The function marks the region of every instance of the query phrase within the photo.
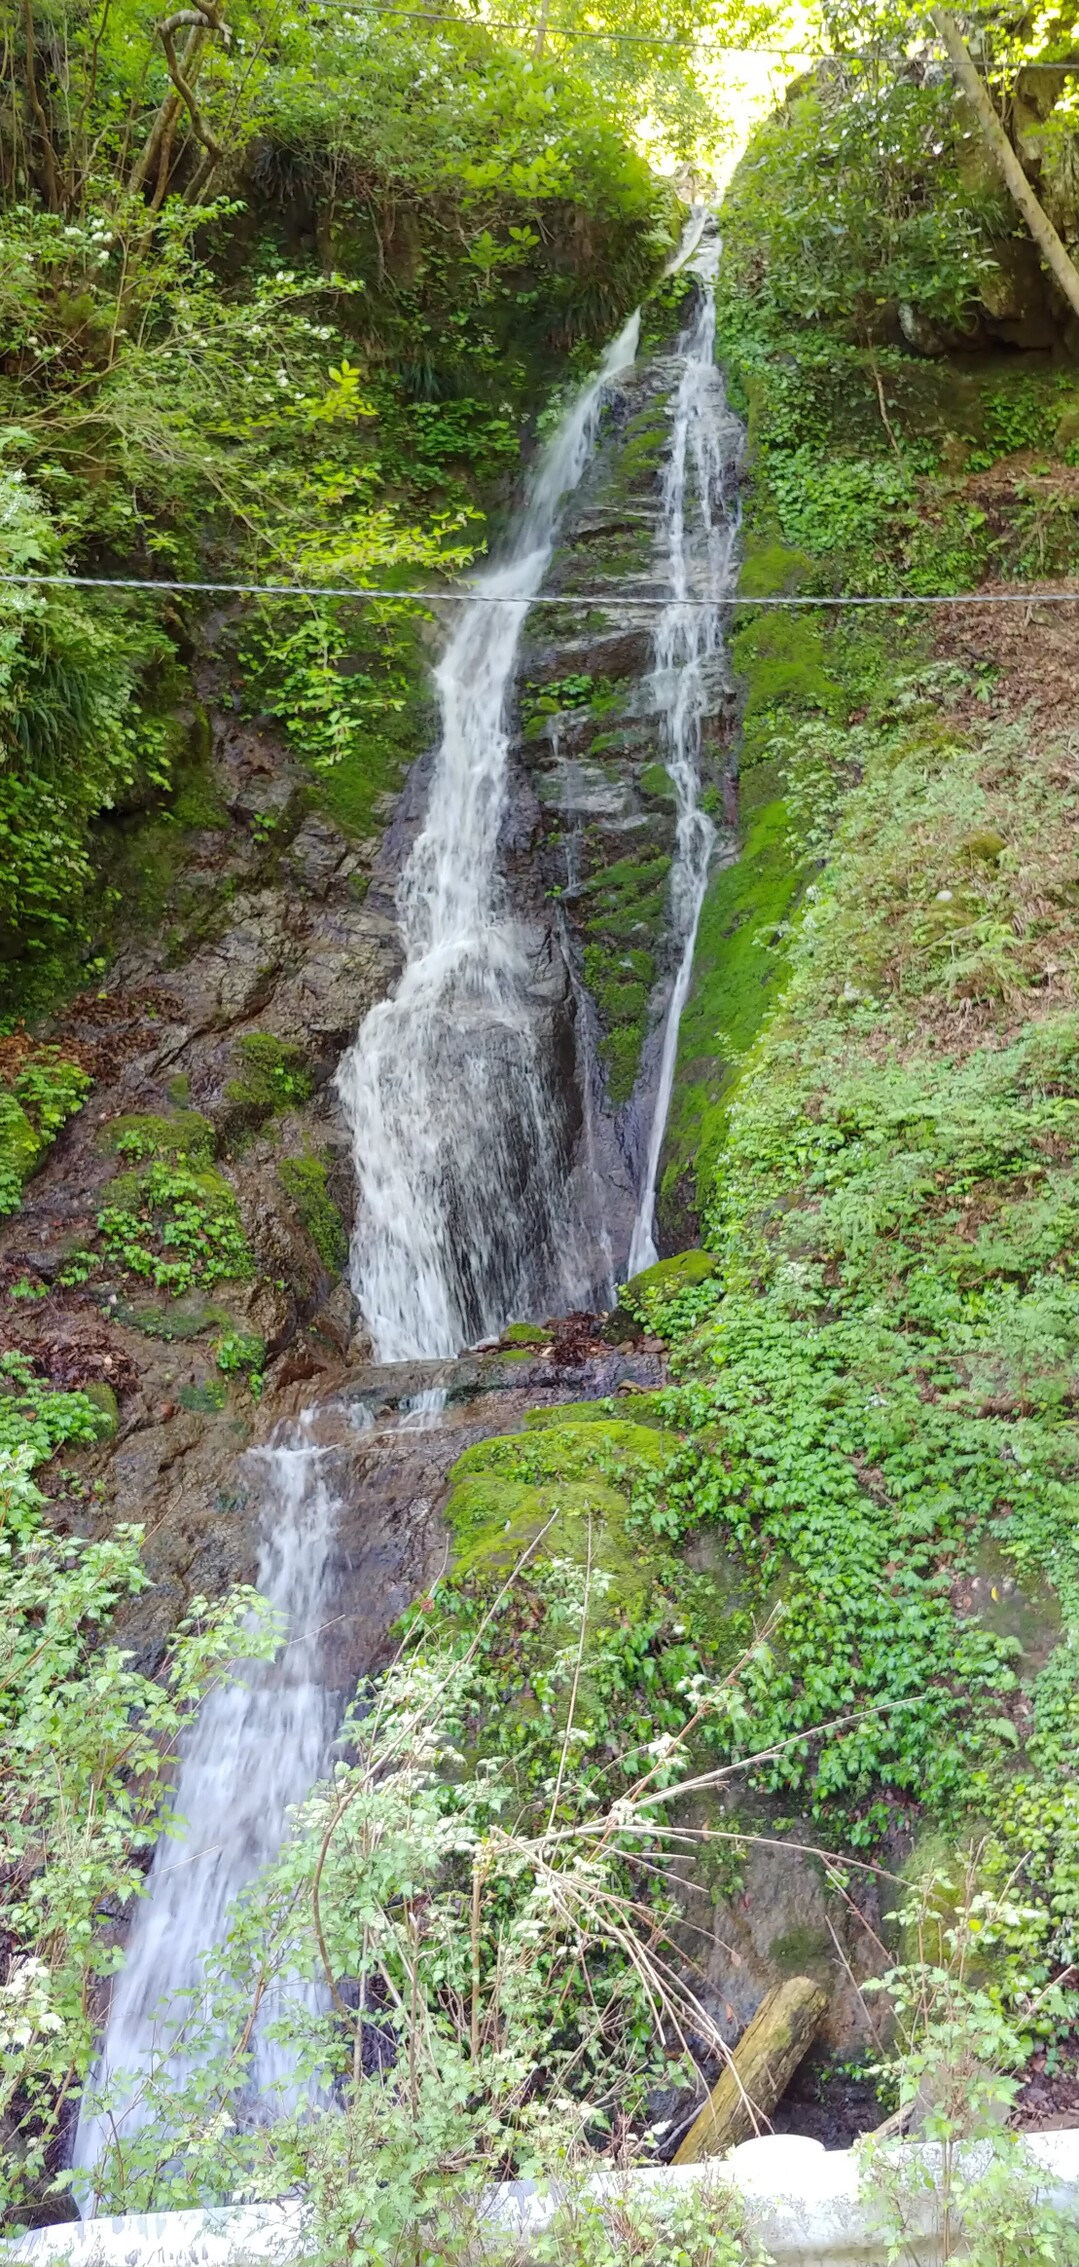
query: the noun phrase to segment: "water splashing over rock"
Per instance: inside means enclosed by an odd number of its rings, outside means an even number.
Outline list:
[[[101,2089],[121,2077],[122,2097],[108,2116],[82,2114],[72,2161],[89,2171],[115,2133],[123,2143],[152,2114],[139,2080],[156,2064],[183,2062],[183,2029],[195,2012],[203,1958],[224,1936],[228,1908],[243,1887],[276,1856],[291,1807],[303,1800],[325,1764],[339,1703],[321,1668],[320,1627],[326,1617],[332,1542],[340,1508],[332,1477],[332,1451],[312,1443],[310,1412],[287,1443],[249,1452],[260,1470],[265,1496],[257,1588],[281,1614],[287,1636],[273,1663],[249,1665],[236,1680],[215,1690],[200,1710],[182,1762],[175,1807],[187,1830],[157,1843],[145,1900],[137,1907],[124,1966],[116,1979],[105,2042],[94,2084]],[[290,2072],[264,2028],[255,2034],[249,2082],[252,2094],[280,2108],[289,2093]]]
[[[702,727],[714,703],[714,679],[723,657],[723,603],[732,586],[739,515],[735,481],[742,443],[742,426],[727,406],[722,376],[715,363],[715,304],[712,284],[719,239],[706,237],[693,266],[705,285],[692,324],[678,345],[685,364],[674,401],[671,451],[665,475],[662,509],[670,598],[656,625],[651,689],[662,732],[662,751],[676,795],[676,835],[670,882],[670,922],[680,955],[668,1006],[640,1200],[628,1261],[631,1275],[653,1264],[658,1256],[654,1234],[656,1185],[675,1072],[680,1021],[689,990],[698,925],[717,833],[700,802]]]
[[[556,1079],[542,1044],[543,971],[530,965],[524,934],[508,913],[497,862],[508,758],[507,706],[522,624],[550,560],[562,498],[578,483],[588,459],[605,388],[634,358],[640,328],[636,313],[610,347],[596,376],[572,406],[540,464],[507,559],[483,577],[474,600],[466,605],[437,672],[443,728],[426,819],[401,876],[397,899],[407,963],[396,994],[370,1011],[337,1076],[352,1135],[361,1198],[351,1257],[353,1282],[377,1356],[386,1361],[448,1355],[499,1330],[511,1316],[585,1306],[594,1294],[567,1190],[567,1147]]]

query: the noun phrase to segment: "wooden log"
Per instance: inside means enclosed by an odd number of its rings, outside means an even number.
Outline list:
[[[673,2163],[684,2164],[719,2155],[761,2130],[815,2037],[827,2005],[826,1993],[812,1979],[796,1976],[768,1993],[741,2037],[710,2096],[677,2149]]]

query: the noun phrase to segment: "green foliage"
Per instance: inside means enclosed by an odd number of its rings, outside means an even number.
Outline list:
[[[260,1115],[288,1109],[309,1099],[314,1083],[301,1048],[267,1033],[253,1033],[242,1036],[236,1044],[242,1067],[240,1075],[226,1084],[226,1098]]]
[[[174,100],[161,33],[129,6],[82,9],[61,5],[21,20],[0,66],[10,93],[11,129],[0,149],[3,479],[2,567],[7,571],[113,570],[336,585],[435,582],[476,555],[486,508],[518,464],[520,431],[570,347],[594,348],[638,297],[668,247],[667,198],[610,117],[610,95],[551,55],[543,68],[477,23],[406,24],[338,11],[273,29],[242,0],[225,38],[209,25],[195,67],[207,143]],[[166,823],[201,824],[180,779],[196,602],[8,588],[0,612],[0,978],[23,1010],[40,1011],[73,982],[116,905],[170,894],[175,854]],[[224,629],[251,713],[274,718],[319,779],[319,797],[357,837],[368,838],[422,733],[426,658],[404,609],[329,599],[243,606]],[[154,856],[123,868],[124,833],[94,824],[109,812],[140,813]],[[106,883],[98,872],[112,843],[122,869]]]
[[[331,1273],[339,1275],[347,1265],[349,1250],[348,1233],[339,1211],[329,1192],[327,1167],[314,1155],[284,1159],[278,1168],[278,1177],[300,1220],[310,1236],[324,1265]]]
[[[225,1375],[239,1375],[245,1377],[256,1400],[261,1392],[266,1359],[266,1344],[259,1335],[226,1330],[215,1344],[214,1350],[217,1366]]]
[[[109,1421],[99,1406],[85,1393],[56,1390],[35,1377],[27,1359],[14,1351],[0,1354],[0,1455],[22,1457],[27,1471],[49,1460],[61,1446],[92,1444],[109,1431]],[[34,1506],[33,1491],[24,1500]],[[8,1515],[15,1518],[17,1506]]]
[[[492,1663],[504,1658],[514,1632],[494,1632],[507,1600],[456,1633],[418,1613],[398,1659],[347,1714],[343,1757],[299,1812],[277,1865],[233,1907],[228,1940],[206,1962],[206,1993],[185,2019],[185,2055],[144,2078],[145,2124],[105,2156],[94,2185],[101,2202],[153,2209],[248,2191],[274,2196],[301,2186],[311,2202],[317,2256],[376,2262],[421,2235],[431,2257],[467,2257],[477,2189],[490,2167],[542,2177],[547,2166],[584,2160],[614,2121],[645,2122],[649,2087],[681,2076],[656,2024],[663,2009],[676,2037],[692,2006],[673,1966],[651,1955],[667,1914],[662,1888],[632,1877],[634,1838],[587,1800],[565,1758],[580,1690],[580,1621],[591,1594],[586,1568],[552,1559],[543,1578],[550,1623],[540,1711],[564,1727],[548,1733],[549,1776],[520,1799],[521,1771],[489,1745],[477,1756],[473,1727],[492,1725]],[[335,2114],[235,2126],[229,2111],[250,2050],[251,1989],[287,1975],[320,1985],[281,1996],[274,2034],[335,2097]],[[743,2266],[738,2214],[720,2215],[711,2235],[680,2206],[667,2232],[687,2261]],[[600,2230],[583,2240],[584,2198],[543,2255],[608,2259]],[[646,1756],[646,1783],[654,1784],[663,1758]],[[578,1810],[580,1824],[568,1835],[561,1821]]]
[[[633,1277],[619,1288],[618,1303],[637,1320],[650,1329],[684,1328],[712,1305],[710,1290],[718,1269],[714,1255],[705,1251],[690,1250],[661,1261]],[[686,1304],[688,1294],[693,1304]]]
[[[114,1201],[98,1214],[96,1226],[107,1261],[176,1295],[223,1280],[248,1280],[255,1270],[230,1185],[216,1170],[157,1160],[140,1172],[119,1177],[114,1186]]]
[[[7,1088],[0,1087],[0,1216],[18,1209],[24,1184],[68,1118],[80,1109],[94,1081],[80,1066],[65,1059],[58,1048],[47,1046],[34,1049]]]
[[[522,719],[526,732],[533,732],[544,720],[562,713],[590,709],[596,689],[596,682],[590,674],[579,673],[558,681],[549,681],[537,686],[525,686],[521,697]]]
[[[822,75],[813,89],[798,93],[758,132],[724,208],[731,234],[725,235],[725,289],[751,297],[782,320],[837,319],[862,336],[872,333],[885,302],[913,304],[937,322],[961,325],[990,262],[991,229],[1001,225],[1003,193],[967,187],[962,175],[963,126],[949,77],[880,74],[869,65]]]
[[[896,2084],[901,2111],[918,2109],[925,2138],[937,2144],[936,2161],[912,2161],[907,2153],[871,2138],[862,2145],[862,2191],[871,2193],[890,2262],[906,2258],[915,2223],[939,2239],[943,2258],[962,2257],[980,2267],[1024,2267],[1028,2259],[1062,2267],[1079,2259],[1079,2234],[1072,2213],[1062,2213],[1047,2200],[1045,2175],[1020,2134],[1003,2130],[1003,2121],[1014,2111],[1021,2069],[1031,2046],[1031,2032],[1074,2013],[1074,1998],[1053,1985],[1035,1994],[1030,1976],[1016,1976],[1015,1943],[1040,1933],[1044,1915],[1017,1905],[1010,1883],[996,1896],[978,1890],[970,1864],[963,1875],[949,1876],[930,1871],[896,1917],[917,1956],[868,1983],[867,1990],[887,1994],[894,2029],[889,2061],[875,2073]]]
[[[227,1672],[230,1660],[271,1652],[277,1634],[249,1591],[235,1591],[212,1607],[198,1598],[171,1639],[164,1674],[157,1682],[133,1672],[127,1654],[101,1634],[117,1604],[148,1584],[139,1557],[141,1530],[126,1525],[101,1542],[60,1535],[42,1523],[44,1500],[29,1475],[47,1433],[52,1441],[92,1439],[98,1412],[81,1395],[46,1394],[23,1380],[17,1385],[31,1446],[10,1446],[9,1400],[0,1396],[0,1549],[4,1602],[0,1625],[0,1716],[5,1758],[0,1807],[5,1859],[2,1913],[8,1959],[0,2000],[0,2110],[8,2137],[0,2170],[0,2204],[8,2213],[67,2182],[54,2174],[56,2139],[67,2100],[88,2074],[93,2052],[92,1995],[122,1956],[102,1940],[101,1916],[143,1892],[146,1856],[157,1837],[180,1732],[207,1687]]]
[[[575,2193],[572,2185],[554,2220],[532,2240],[532,2256],[545,2267],[651,2267],[652,2262],[664,2261],[664,2267],[770,2267],[770,2261],[749,2229],[743,2199],[727,2182],[701,2182],[673,2192],[656,2191],[646,2199],[634,2193],[628,2181],[621,2197],[606,2186],[602,2202],[585,2187]]]
[[[91,821],[130,788],[137,776],[164,778],[137,700],[145,678],[165,650],[151,618],[107,614],[96,601],[73,594],[6,586],[0,594],[0,987],[31,1002],[69,942],[82,936],[82,904],[91,876],[87,831]],[[0,565],[5,573],[54,572],[63,565],[60,534],[40,495],[9,465],[0,469]]]

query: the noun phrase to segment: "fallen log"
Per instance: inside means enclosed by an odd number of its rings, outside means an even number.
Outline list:
[[[768,1993],[736,2045],[731,2059],[674,2155],[674,2164],[685,2164],[720,2155],[761,2130],[813,2041],[827,2006],[826,1994],[812,1979],[796,1976]]]

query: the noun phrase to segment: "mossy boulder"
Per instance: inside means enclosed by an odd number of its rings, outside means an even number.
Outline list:
[[[269,1033],[254,1032],[243,1035],[236,1043],[237,1071],[225,1084],[225,1097],[233,1116],[250,1125],[258,1124],[274,1113],[297,1106],[309,1099],[313,1091],[314,1082],[302,1049]]]
[[[101,1414],[100,1441],[114,1438],[118,1430],[119,1416],[119,1405],[117,1395],[113,1387],[106,1380],[88,1382],[80,1388],[86,1399],[93,1403]]]
[[[196,1110],[179,1109],[169,1115],[129,1112],[110,1120],[101,1130],[101,1145],[118,1156],[137,1162],[153,1158],[182,1159],[192,1164],[209,1164],[215,1152],[215,1134],[211,1123]]]
[[[32,1171],[44,1147],[27,1115],[13,1094],[0,1091],[0,1215],[16,1210],[19,1204],[23,1184]]]
[[[493,1437],[467,1450],[454,1467],[453,1479],[484,1472],[532,1483],[555,1479],[579,1480],[594,1471],[622,1473],[634,1465],[658,1469],[677,1442],[650,1427],[606,1415],[593,1421],[561,1421],[527,1433]]]
[[[543,1557],[568,1557],[604,1570],[607,1602],[620,1610],[638,1610],[654,1579],[650,1555],[637,1528],[628,1536],[629,1492],[634,1471],[658,1473],[678,1443],[677,1436],[603,1415],[594,1420],[553,1423],[518,1435],[496,1437],[469,1448],[453,1468],[447,1514],[454,1541],[454,1572],[457,1579],[503,1571],[545,1530]]]
[[[517,1322],[509,1325],[503,1330],[499,1345],[513,1349],[537,1348],[549,1345],[552,1341],[552,1332],[538,1325],[524,1322]]]
[[[660,1311],[682,1293],[708,1281],[717,1274],[719,1263],[714,1254],[696,1248],[662,1260],[631,1278],[620,1290],[620,1302],[643,1321]]]
[[[539,1407],[528,1412],[523,1422],[528,1432],[558,1427],[593,1424],[609,1427],[615,1418],[620,1422],[627,1420],[633,1428],[644,1426],[665,1428],[665,1420],[662,1410],[662,1396],[657,1393],[640,1392],[619,1397],[617,1404],[611,1397],[598,1400]]]
[[[454,1539],[453,1573],[456,1580],[502,1576],[542,1534],[544,1558],[570,1558],[583,1566],[588,1560],[607,1577],[603,1592],[608,1610],[639,1612],[651,1586],[651,1566],[626,1531],[627,1496],[598,1479],[532,1485],[486,1472],[462,1478],[454,1488],[446,1508]]]

